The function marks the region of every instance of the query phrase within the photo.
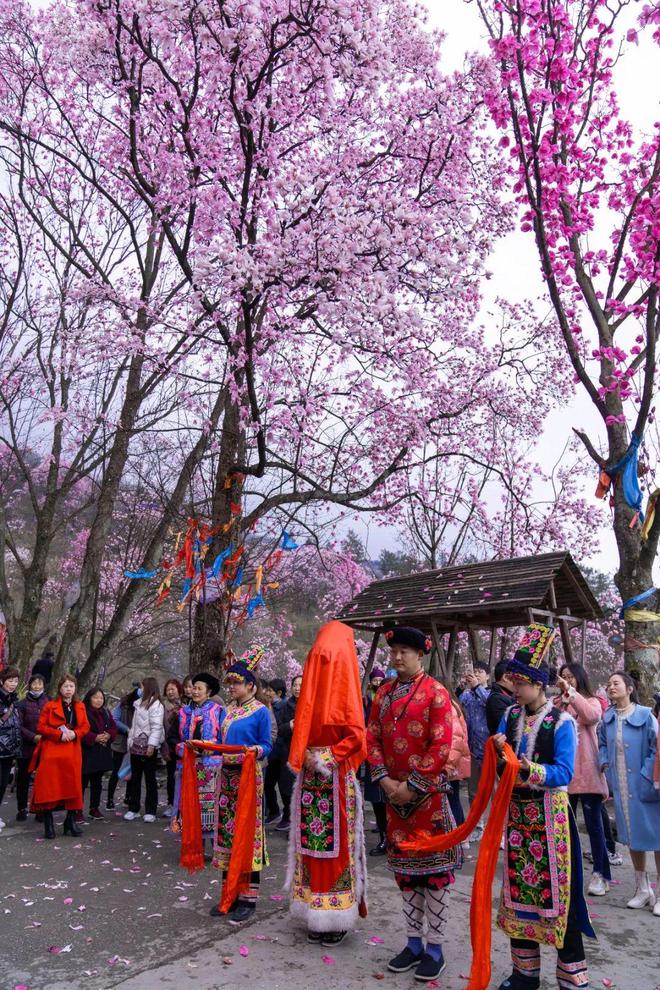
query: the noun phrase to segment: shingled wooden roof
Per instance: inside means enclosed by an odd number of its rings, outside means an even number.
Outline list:
[[[538,609],[590,620],[604,617],[600,606],[570,554],[564,551],[533,556],[462,565],[375,581],[358,594],[342,611],[338,618],[356,628],[378,630],[386,621],[412,625],[428,632],[434,622],[440,632],[456,626],[486,628],[519,626],[528,623],[528,609]],[[553,586],[557,607],[552,604]]]

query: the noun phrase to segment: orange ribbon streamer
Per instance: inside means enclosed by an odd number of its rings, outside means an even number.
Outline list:
[[[471,941],[473,955],[469,980],[466,990],[488,990],[491,975],[492,887],[499,854],[500,842],[512,793],[521,764],[507,742],[503,752],[506,765],[494,796],[488,821],[481,841],[473,883],[470,912]],[[463,825],[444,835],[424,835],[399,843],[401,851],[413,855],[447,850],[468,839],[486,809],[495,784],[498,755],[491,737],[486,744],[481,776],[478,791]]]
[[[195,762],[195,749],[226,754],[244,754],[244,758],[237,797],[233,840],[227,875],[223,885],[219,908],[221,913],[225,914],[240,894],[247,893],[251,877],[256,824],[256,751],[245,747],[211,743],[193,740],[192,746],[184,745],[181,798],[182,830],[180,865],[190,872],[202,870],[204,866],[201,814]]]

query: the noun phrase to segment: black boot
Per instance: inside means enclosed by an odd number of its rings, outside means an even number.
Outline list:
[[[53,813],[52,811],[47,811],[43,813],[44,833],[44,837],[47,839],[54,839],[56,835],[54,826]]]
[[[381,835],[380,841],[376,847],[372,848],[369,852],[369,856],[375,857],[378,856],[382,856],[387,854],[387,841],[385,837]]]
[[[84,833],[77,825],[75,821],[75,811],[67,811],[67,813],[64,822],[63,835],[68,835],[76,837],[80,836]]]

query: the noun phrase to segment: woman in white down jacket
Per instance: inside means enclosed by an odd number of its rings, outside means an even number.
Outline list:
[[[142,777],[144,773],[146,790],[144,822],[155,822],[158,803],[158,791],[156,779],[156,767],[158,752],[164,738],[164,707],[160,699],[160,692],[157,680],[151,677],[145,677],[142,683],[140,696],[134,703],[135,715],[128,735],[127,746],[131,762],[131,779],[129,811],[123,817],[130,821],[140,817]]]

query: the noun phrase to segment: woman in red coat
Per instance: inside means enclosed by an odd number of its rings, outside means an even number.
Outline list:
[[[76,679],[70,675],[65,675],[58,684],[56,699],[45,704],[38,722],[37,733],[42,737],[34,756],[38,763],[35,777],[31,811],[44,813],[45,838],[54,839],[53,809],[63,805],[67,812],[64,824],[64,835],[80,836],[82,832],[75,823],[74,813],[83,807],[81,738],[89,732],[90,728],[84,704],[76,698]]]

